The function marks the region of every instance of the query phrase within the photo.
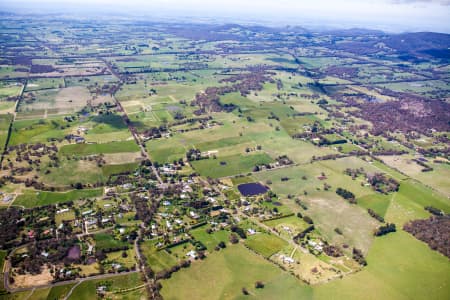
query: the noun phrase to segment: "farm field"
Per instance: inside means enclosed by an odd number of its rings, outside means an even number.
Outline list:
[[[62,203],[64,202],[73,201],[82,198],[101,196],[103,191],[100,189],[94,189],[92,190],[75,190],[68,192],[41,192],[30,190],[26,190],[23,194],[18,196],[14,202],[14,205],[19,205],[27,207],[36,207],[43,206],[60,202]]]
[[[96,290],[97,286],[102,285],[107,286],[109,291],[111,291],[113,298],[115,293],[119,293],[118,297],[125,296],[133,296],[130,298],[139,299],[144,299],[145,295],[145,290],[142,288],[138,288],[130,293],[128,292],[121,292],[122,290],[126,290],[135,288],[141,285],[139,274],[131,274],[129,275],[125,275],[110,279],[100,280],[92,280],[83,282],[74,289],[69,299],[84,300],[92,299],[92,297],[96,297]]]
[[[71,3],[62,14],[37,12],[24,5],[17,14],[7,9],[20,4],[6,0],[0,27],[0,299],[28,300],[261,299],[340,299],[407,300],[450,299],[450,157],[449,34],[428,31],[399,33],[370,29],[352,23],[352,29],[334,28],[325,21],[318,26],[295,24],[283,13],[283,25],[270,18],[259,24],[257,11],[270,3],[258,3],[253,9],[255,20],[247,23],[238,18],[232,22],[204,13],[217,4],[210,0],[201,11],[202,19],[181,13],[187,2],[167,9],[179,13],[181,18],[165,18],[160,9],[171,1],[159,1],[149,18],[145,14],[146,2],[136,6],[131,0],[122,10],[136,8],[139,15],[127,16],[114,12],[115,2],[98,10],[98,16],[73,9],[80,4]],[[389,7],[438,7],[440,16],[448,6],[435,2],[392,1]],[[433,27],[435,22],[423,22],[415,15],[413,28]],[[300,23],[298,5],[277,5],[277,9],[291,9]],[[362,5],[338,4],[340,10],[355,12]],[[243,3],[227,3],[227,13]],[[391,17],[395,9],[382,9]],[[95,1],[82,8],[90,11]],[[45,12],[46,5],[34,4]],[[56,12],[60,3],[51,3]],[[312,7],[322,1],[307,4]]]
[[[260,297],[269,299],[275,296],[277,292],[288,288],[295,289],[284,295],[290,300],[289,296],[296,298],[300,295],[304,297],[310,297],[311,293],[310,288],[300,283],[294,285],[292,280],[295,280],[282,272],[276,267],[267,262],[262,258],[254,254],[239,244],[223,250],[223,253],[213,253],[204,264],[195,264],[188,269],[177,274],[167,281],[163,282],[162,295],[167,299],[179,299],[180,296],[174,288],[180,286],[187,292],[185,297],[192,297],[200,299],[219,299],[223,297],[229,298],[240,297],[242,287],[247,287],[249,291],[254,292],[254,282],[258,280],[265,282],[268,288],[261,291],[255,292],[258,298]],[[210,281],[210,289],[203,289],[197,284],[201,284],[203,276],[208,273],[215,274],[214,279]],[[237,283],[240,288],[235,288]]]

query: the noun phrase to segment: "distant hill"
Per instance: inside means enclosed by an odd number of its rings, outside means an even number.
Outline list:
[[[328,34],[336,36],[360,36],[369,35],[382,36],[387,34],[383,32],[384,31],[361,28],[353,28],[349,29],[331,30],[329,30],[322,32],[324,34]]]
[[[391,48],[401,51],[407,52],[414,51],[420,51],[432,49],[450,49],[450,34],[437,33],[429,32],[419,32],[417,33],[407,33],[389,36],[389,38],[383,42]]]

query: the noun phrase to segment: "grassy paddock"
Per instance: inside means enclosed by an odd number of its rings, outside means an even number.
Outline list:
[[[137,152],[139,148],[134,141],[128,141],[114,142],[99,144],[76,144],[66,145],[60,148],[60,153],[63,155],[79,155],[77,156],[106,153]]]
[[[288,245],[287,242],[276,236],[272,234],[260,233],[255,234],[246,238],[245,245],[253,250],[267,258],[278,252],[286,246]]]
[[[97,286],[107,284],[105,285],[110,285],[110,291],[118,291],[122,289],[134,288],[142,284],[139,273],[135,273],[127,275],[119,276],[111,278],[103,279],[91,280],[83,282],[75,288],[73,292],[69,298],[69,300],[87,300],[96,299],[96,290]],[[146,293],[143,289],[141,293]],[[120,294],[115,295],[120,297]]]
[[[38,192],[31,190],[26,190],[24,194],[19,195],[14,202],[14,205],[20,205],[28,208],[47,205],[67,202],[72,201],[83,198],[88,198],[101,196],[104,190],[100,188],[98,189],[78,190],[74,190],[67,192],[52,192],[42,191]]]
[[[263,153],[257,153],[259,154],[243,155],[236,155],[214,159],[210,159],[195,161],[191,162],[192,165],[201,175],[214,178],[218,178],[233,175],[251,172],[254,166],[269,163],[273,161],[267,154]],[[225,165],[221,165],[221,162],[225,162]]]
[[[95,246],[97,250],[101,250],[109,248],[113,248],[125,246],[130,246],[128,243],[124,242],[114,239],[112,235],[104,233],[99,233],[94,235],[95,245]]]
[[[108,177],[114,174],[118,174],[126,172],[133,172],[139,165],[139,163],[125,163],[127,164],[110,165],[106,165],[102,167],[102,172],[105,177]]]
[[[232,245],[218,252],[213,253],[208,256],[205,261],[193,264],[188,269],[182,270],[172,275],[171,279],[162,282],[163,287],[161,292],[164,299],[238,299],[243,296],[241,290],[244,286],[252,295],[256,295],[256,299],[279,299],[280,295],[283,295],[283,299],[308,299],[311,295],[311,288],[305,285],[266,260],[250,251],[241,245]],[[256,281],[261,281],[265,283],[267,287],[258,292],[254,287]],[[208,280],[208,288],[205,288],[205,280]]]

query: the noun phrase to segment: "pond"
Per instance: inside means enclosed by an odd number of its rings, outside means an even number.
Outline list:
[[[245,183],[247,184],[242,184],[238,185],[238,189],[240,193],[244,196],[253,196],[266,193],[266,192],[270,189],[265,186],[259,183]]]

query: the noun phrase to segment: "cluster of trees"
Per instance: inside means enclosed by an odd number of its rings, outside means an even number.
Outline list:
[[[276,160],[278,163],[278,164],[283,165],[289,165],[293,164],[293,162],[287,155],[284,155],[277,157]]]
[[[433,171],[433,168],[427,164],[422,161],[418,159],[413,159],[413,161],[414,161],[419,165],[423,167],[424,168],[420,171],[423,172],[428,172]]]
[[[339,247],[331,245],[325,245],[323,248],[324,253],[331,257],[339,257],[343,256],[343,252],[342,251]]]
[[[441,210],[437,208],[430,206],[426,206],[425,209],[426,210],[430,212],[432,214],[436,216],[443,216],[444,214],[445,213]]]
[[[358,262],[360,265],[365,266],[367,265],[367,262],[363,255],[362,251],[356,248],[353,248],[352,253],[353,256],[352,256],[354,260]]]
[[[54,205],[48,205],[29,209],[22,209],[14,207],[11,207],[7,209],[0,210],[0,249],[10,249],[33,240],[51,239],[55,233],[51,230],[46,231],[45,229],[50,229],[55,227],[55,213],[56,209]],[[32,237],[31,237],[25,233],[26,230],[33,231]],[[60,231],[63,237],[66,234],[62,231]]]
[[[381,173],[376,173],[372,175],[367,175],[367,180],[374,190],[381,193],[387,194],[391,192],[397,192],[399,188],[400,184],[396,180]]]
[[[191,148],[186,153],[186,158],[188,161],[192,161],[206,159],[209,157],[203,156],[202,157],[201,151],[199,149]]]
[[[239,241],[239,239],[237,235],[233,233],[231,235],[230,233],[229,239],[230,243],[235,244],[237,244]]]
[[[396,230],[396,225],[392,223],[386,223],[388,224],[378,227],[374,233],[375,236],[382,236],[392,232],[395,232]]]
[[[169,269],[158,272],[155,276],[156,278],[156,280],[165,279],[169,279],[173,273],[174,273],[178,271],[183,268],[188,268],[191,264],[192,263],[188,260],[181,260],[178,264],[174,266]]]
[[[345,172],[344,170],[344,174],[345,174],[352,177],[352,179],[356,179],[359,175],[364,175],[366,174],[364,170],[364,168],[360,167],[362,168],[351,169],[353,168],[346,168]]]
[[[246,232],[245,234],[245,230],[240,227],[236,225],[232,225],[230,228],[232,232],[233,232],[239,235],[242,239],[246,239],[247,237]]]
[[[357,116],[369,121],[373,124],[372,134],[376,135],[380,135],[387,131],[394,132],[398,130],[405,133],[413,131],[428,135],[430,134],[429,129],[433,128],[441,132],[446,132],[450,131],[450,125],[448,121],[450,118],[450,104],[444,101],[427,101],[424,99],[410,99],[410,94],[406,95],[396,93],[395,97],[405,97],[405,100],[374,103],[366,103],[358,105],[360,109],[352,112]]]
[[[18,221],[21,220],[23,215],[22,210],[14,207],[11,207],[7,209],[1,209],[0,212],[0,247],[3,249],[7,249],[13,246],[13,241],[17,238],[20,231],[24,227],[24,222]]]
[[[384,223],[384,218],[378,214],[373,210],[370,207],[368,210],[369,215],[375,219],[382,223]]]
[[[166,124],[163,124],[158,127],[151,127],[151,128],[146,130],[143,132],[143,136],[147,139],[157,139],[162,137],[162,133],[163,134],[167,133],[168,129]]]
[[[275,74],[272,72],[268,72],[262,67],[254,67],[249,69],[250,72],[232,76],[221,80],[220,83],[232,83],[229,85],[218,87],[207,87],[203,93],[197,94],[191,104],[191,105],[200,107],[195,113],[200,114],[210,111],[208,112],[230,111],[234,110],[237,106],[225,106],[220,103],[220,96],[222,96],[229,93],[238,92],[243,96],[249,95],[252,90],[259,91],[263,89],[263,84],[267,82],[275,83],[275,82],[270,76]]]
[[[450,215],[435,215],[437,216],[432,216],[428,219],[424,220],[415,220],[408,223],[404,225],[403,229],[408,232],[414,236],[418,239],[428,244],[431,249],[438,251],[449,258],[450,258],[450,237],[449,233],[450,223]]]
[[[47,239],[32,243],[27,246],[27,255],[25,256],[19,254],[11,256],[11,263],[12,267],[17,268],[19,273],[23,273],[40,274],[42,266],[46,263],[57,264],[62,263],[81,262],[80,257],[74,260],[68,257],[69,249],[75,245],[77,241],[76,239]],[[47,256],[42,255],[42,253],[47,253]]]
[[[311,232],[315,229],[314,225],[311,225],[301,232],[295,236],[293,238],[294,242],[298,244],[305,238],[307,234]]]
[[[357,204],[356,203],[355,195],[351,192],[345,189],[338,187],[336,190],[336,194],[337,194],[346,200],[353,204]]]
[[[136,211],[136,218],[143,221],[148,226],[151,222],[155,213],[156,213],[159,205],[159,201],[152,201],[150,202],[143,197],[140,196],[135,194],[131,194],[131,198],[134,204]]]

